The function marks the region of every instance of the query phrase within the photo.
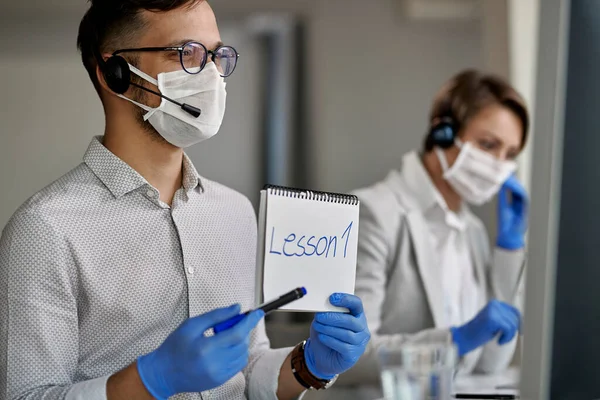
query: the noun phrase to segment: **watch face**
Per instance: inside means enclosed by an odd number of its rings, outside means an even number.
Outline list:
[[[324,389],[328,389],[335,383],[339,376],[340,375],[336,375],[335,377],[330,380],[329,381],[325,386]]]

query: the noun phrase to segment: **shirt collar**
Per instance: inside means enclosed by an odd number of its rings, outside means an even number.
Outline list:
[[[414,205],[425,212],[435,208],[439,208],[445,213],[445,220],[448,225],[459,230],[464,230],[466,227],[466,206],[463,204],[460,211],[457,214],[449,209],[443,197],[438,191],[424,166],[420,156],[415,150],[403,156],[402,174],[408,190],[406,194],[411,197]]]
[[[84,156],[84,162],[117,199],[118,198],[141,187],[146,185],[150,186],[146,179],[125,162],[119,158],[109,150],[102,144],[102,136],[96,136],[92,140]],[[201,178],[188,156],[184,152],[183,165],[183,186],[186,192],[197,188],[202,191]]]
[[[411,198],[411,202],[416,207],[424,211],[429,209],[438,203],[438,197],[441,197],[425,168],[419,155],[415,150],[403,156],[401,173],[407,189],[405,195]]]
[[[196,169],[188,155],[184,153],[183,160],[183,177],[182,181],[185,191],[188,192],[194,189],[197,189],[202,192],[204,191],[202,184],[202,178],[198,173]]]
[[[84,162],[117,199],[120,197],[149,183],[136,171],[126,163],[111,152],[102,144],[102,136],[95,136],[92,140],[84,156]]]

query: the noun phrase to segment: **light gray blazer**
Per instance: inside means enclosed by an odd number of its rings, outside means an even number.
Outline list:
[[[426,206],[417,201],[426,181],[431,179],[423,168],[413,168],[415,163],[421,163],[417,152],[412,152],[403,157],[403,170],[390,172],[386,179],[370,187],[356,191],[361,203],[357,270],[356,293],[363,301],[372,336],[368,349],[355,367],[340,376],[339,380],[328,392],[312,393],[306,398],[331,399],[376,399],[380,394],[379,368],[377,358],[377,348],[383,345],[395,346],[407,343],[451,343],[451,334],[444,324],[444,312],[440,266],[432,249],[424,214]],[[508,252],[497,248],[492,253],[484,224],[471,212],[467,210],[467,230],[479,294],[479,308],[483,308],[489,299],[495,298],[522,308],[522,293],[517,287],[524,258],[523,251]],[[471,372],[492,373],[505,369],[511,362],[517,339],[501,347],[494,341],[466,355],[461,361],[460,372],[465,373]]]

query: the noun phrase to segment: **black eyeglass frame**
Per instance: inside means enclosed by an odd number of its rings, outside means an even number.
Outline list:
[[[208,59],[209,54],[213,63],[214,63],[218,51],[223,48],[227,48],[232,49],[236,57],[234,66],[231,72],[227,75],[220,75],[225,78],[231,76],[236,69],[238,60],[241,55],[231,46],[222,45],[213,50],[208,50],[202,43],[194,41],[184,43],[182,46],[168,47],[148,47],[124,49],[117,50],[111,54],[114,56],[124,53],[139,52],[150,52],[173,51],[179,51],[180,63],[183,69],[186,73],[194,75],[200,73],[206,66]],[[188,71],[184,64],[183,57],[183,51],[189,44],[200,45],[204,50],[204,56],[199,71],[193,72]]]

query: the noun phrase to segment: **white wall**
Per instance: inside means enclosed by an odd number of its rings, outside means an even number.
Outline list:
[[[398,165],[402,153],[419,145],[427,127],[426,117],[432,96],[442,82],[463,67],[481,67],[483,63],[480,25],[474,22],[448,23],[419,23],[403,21],[393,0],[299,0],[293,1],[257,0],[250,3],[245,0],[214,0],[217,15],[229,19],[252,12],[267,10],[291,11],[304,16],[308,21],[312,132],[308,132],[312,145],[312,175],[315,188],[340,191],[347,191],[382,178],[389,169]],[[4,50],[0,54],[0,74],[3,90],[0,111],[0,227],[4,224],[18,205],[37,190],[79,163],[91,136],[102,132],[102,111],[75,48],[76,31],[80,16],[80,4],[72,5],[78,12],[36,18],[32,11],[15,16],[1,10],[6,6],[19,8],[19,2],[0,5],[0,22],[4,26],[0,42]],[[230,93],[236,90],[231,80],[227,87],[232,101],[227,119],[230,131],[224,129],[214,141],[214,152],[204,152],[214,156],[215,165],[203,167],[209,177],[215,176],[250,195],[253,189],[240,173],[241,163],[257,161],[251,157],[237,157],[232,142],[251,147],[252,141],[242,132],[250,117],[246,112],[234,113],[236,101]],[[11,43],[14,51],[17,44],[26,44],[20,53],[6,50]],[[240,82],[239,91],[253,84]],[[230,164],[233,159],[238,161],[233,169]],[[44,29],[42,22],[52,20]]]
[[[522,94],[530,109],[531,127],[527,146],[520,158],[519,176],[528,190],[531,186],[531,177],[533,165],[533,150],[535,126],[535,100],[537,65],[537,58],[539,47],[539,21],[541,0],[508,0],[508,7],[510,27],[509,31],[510,65],[510,78],[512,83]]]
[[[87,84],[87,75],[76,52],[77,21],[74,16],[48,15],[44,18],[29,14],[9,14],[0,12],[0,23],[3,27],[3,33],[0,37],[0,81],[2,89],[0,104],[0,227],[4,225],[16,208],[28,197],[78,164],[92,136],[102,133],[103,116],[100,103],[91,84]],[[48,26],[45,30],[41,24],[45,21]]]

